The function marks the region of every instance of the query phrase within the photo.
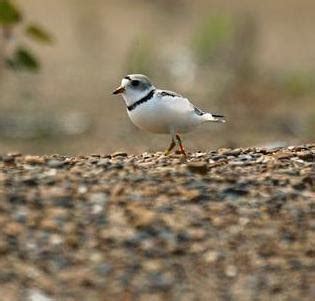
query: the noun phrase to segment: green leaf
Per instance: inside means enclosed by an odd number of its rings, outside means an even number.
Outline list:
[[[33,39],[40,42],[49,44],[53,42],[52,36],[44,29],[40,26],[33,24],[29,24],[31,25],[28,25],[25,31],[28,36]]]
[[[22,19],[22,15],[21,13],[10,1],[6,0],[0,0],[0,24],[4,25],[8,25],[17,23],[21,21]]]
[[[38,70],[40,65],[38,60],[28,49],[20,47],[16,51],[16,57],[17,61],[22,68],[32,71],[36,71]]]
[[[27,49],[23,47],[18,47],[20,48],[17,48],[12,58],[7,59],[6,61],[9,68],[19,71],[24,70],[35,72],[40,68],[40,64],[38,60],[35,55],[34,55]]]

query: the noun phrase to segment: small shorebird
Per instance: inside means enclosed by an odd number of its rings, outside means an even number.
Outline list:
[[[121,82],[121,86],[116,89],[112,94],[121,94],[126,104],[128,114],[132,122],[139,128],[155,133],[171,134],[171,142],[169,147],[164,154],[168,155],[176,145],[177,140],[181,152],[185,157],[187,156],[185,151],[179,134],[191,131],[199,125],[205,122],[226,122],[223,115],[208,113],[201,110],[195,106],[186,98],[176,93],[167,90],[163,90],[155,88],[147,77],[141,74],[132,74],[124,77]]]

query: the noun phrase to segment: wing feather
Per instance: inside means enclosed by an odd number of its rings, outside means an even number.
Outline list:
[[[178,97],[182,97],[182,98],[184,97],[179,94],[172,91],[166,90],[159,90],[157,93],[158,95],[163,96]]]

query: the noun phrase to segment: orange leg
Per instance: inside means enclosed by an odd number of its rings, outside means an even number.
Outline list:
[[[164,154],[167,155],[169,155],[173,149],[176,145],[176,144],[173,139],[172,139],[171,143],[169,147],[165,152]]]
[[[177,134],[176,133],[176,138],[179,144],[180,150],[184,157],[187,158],[187,155],[184,149],[180,136]]]

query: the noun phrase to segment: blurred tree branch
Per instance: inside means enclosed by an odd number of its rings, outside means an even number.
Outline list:
[[[31,50],[16,39],[16,34],[17,28],[22,28],[25,37],[34,41],[37,42],[49,44],[53,42],[53,38],[42,26],[32,23],[30,24],[24,21],[24,16],[21,10],[16,6],[12,0],[0,0],[0,73],[5,67],[15,71],[20,71],[24,70],[33,72],[38,71],[40,67],[40,63],[37,55],[33,54]]]

